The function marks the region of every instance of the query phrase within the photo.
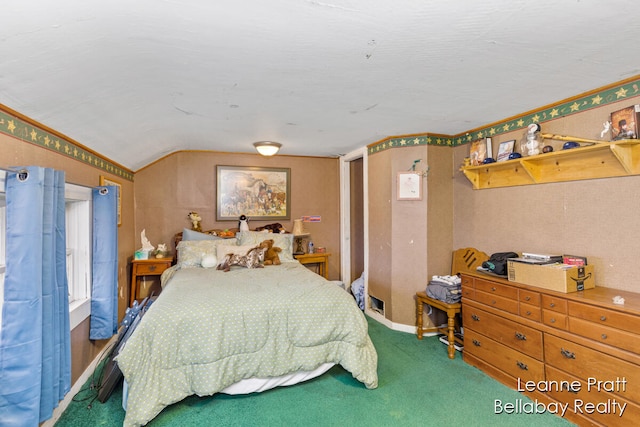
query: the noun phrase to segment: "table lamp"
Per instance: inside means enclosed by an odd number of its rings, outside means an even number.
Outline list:
[[[308,237],[310,234],[303,229],[302,219],[295,219],[293,228],[292,233],[294,237],[296,244],[296,248],[293,255],[300,255],[304,253],[303,241],[304,237]]]

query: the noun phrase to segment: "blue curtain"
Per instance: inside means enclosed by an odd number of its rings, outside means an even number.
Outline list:
[[[117,292],[118,288],[118,243],[117,218],[118,186],[107,186],[94,188],[92,193],[93,203],[93,240],[92,291],[90,330],[90,340],[109,339],[117,332],[118,300]]]
[[[51,417],[54,409],[70,389],[71,375],[70,336],[66,263],[64,172],[36,167],[27,167],[18,172],[6,173],[6,268],[0,348],[0,423],[4,426],[35,426]]]

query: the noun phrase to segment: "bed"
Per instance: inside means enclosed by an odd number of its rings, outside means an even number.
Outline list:
[[[126,381],[127,391],[125,426],[145,425],[167,406],[193,394],[204,396],[222,392],[233,394],[261,391],[280,385],[290,385],[321,374],[335,364],[339,364],[368,388],[377,388],[377,354],[368,334],[366,319],[353,298],[343,289],[306,268],[292,258],[292,237],[253,232],[242,232],[236,239],[184,240],[179,244],[177,264],[164,272],[161,279],[163,290],[148,310],[116,359]],[[262,268],[248,268],[233,266],[229,272],[201,266],[205,259],[233,249],[254,246],[266,238],[273,238],[281,249],[281,265],[269,265]]]

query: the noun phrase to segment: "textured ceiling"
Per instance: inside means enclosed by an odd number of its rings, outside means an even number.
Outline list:
[[[616,0],[435,0],[351,0],[327,2],[310,0],[93,0],[22,0],[3,5],[0,15],[0,103],[36,120],[134,171],[172,151],[191,149],[252,152],[254,140],[273,140],[283,143],[282,154],[332,156],[359,148],[388,136],[417,133],[456,134],[640,74],[638,55],[640,32],[636,1]]]

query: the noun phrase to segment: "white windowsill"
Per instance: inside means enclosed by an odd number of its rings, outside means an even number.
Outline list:
[[[69,304],[70,324],[70,330],[72,330],[88,317],[90,316],[91,312],[91,301],[88,297],[87,299],[75,301]]]

